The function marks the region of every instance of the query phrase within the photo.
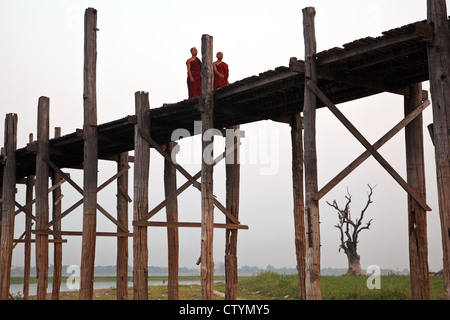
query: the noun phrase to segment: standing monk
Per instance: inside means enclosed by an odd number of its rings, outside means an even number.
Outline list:
[[[218,52],[216,56],[218,60],[213,63],[214,73],[214,90],[221,87],[225,86],[229,84],[228,80],[229,72],[228,65],[224,62],[222,61],[223,57],[223,53],[222,52]]]
[[[201,61],[197,57],[198,51],[194,46],[191,50],[192,57],[186,61],[188,74],[187,83],[188,88],[189,98],[193,98],[201,95],[202,91],[201,76]]]

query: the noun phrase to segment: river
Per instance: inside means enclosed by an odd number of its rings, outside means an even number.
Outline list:
[[[94,281],[94,290],[99,289],[107,289],[116,287],[116,281]],[[10,284],[10,293],[15,296],[19,294],[23,297],[23,283],[17,284]],[[63,281],[61,285],[61,292],[77,291],[79,289],[69,284],[69,286],[66,281]],[[200,280],[180,280],[179,283],[181,285],[200,285]],[[167,285],[167,280],[152,280],[148,282],[149,286]],[[33,296],[37,294],[37,283],[29,283],[29,295]],[[52,283],[49,283],[47,291],[48,293],[52,292]],[[133,286],[133,282],[129,281],[127,286]]]

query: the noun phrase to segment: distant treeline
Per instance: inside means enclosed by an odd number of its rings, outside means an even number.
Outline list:
[[[237,273],[241,276],[249,276],[256,275],[265,271],[269,271],[281,274],[296,274],[297,272],[296,268],[276,268],[270,265],[265,268],[261,268],[256,266],[240,266]],[[95,276],[116,276],[116,266],[109,265],[111,266],[95,266]],[[179,276],[196,276],[200,275],[200,267],[193,268],[179,267]],[[165,276],[169,273],[167,267],[161,267],[149,266],[149,276]],[[332,268],[328,267],[321,270],[321,275],[342,275],[347,272],[347,268]],[[381,269],[381,274],[386,275],[390,274],[405,275],[409,275],[409,270],[405,269],[401,271],[389,269]],[[217,263],[214,269],[214,275],[225,275],[225,268],[224,263]],[[11,276],[23,276],[24,272],[24,268],[20,266],[13,266],[11,270]],[[67,272],[68,267],[67,265],[62,267],[62,276],[68,276],[73,275],[73,268],[71,272]],[[36,276],[36,268],[32,266],[30,272],[32,276]],[[49,276],[53,275],[53,265],[49,265]],[[128,275],[132,277],[133,270],[130,265],[128,268]]]

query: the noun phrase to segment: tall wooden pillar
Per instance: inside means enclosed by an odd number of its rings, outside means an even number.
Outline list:
[[[16,160],[15,151],[17,147],[17,127],[18,119],[16,114],[7,114],[5,122],[5,153],[6,161],[3,173],[2,200],[2,215],[0,253],[0,300],[5,300],[9,299],[10,273],[12,261],[12,257],[14,233],[14,221],[16,173]]]
[[[319,206],[318,201],[314,200],[314,196],[318,191],[317,164],[316,139],[316,107],[317,103],[315,94],[305,85],[304,104],[304,159],[305,181],[305,219],[307,237],[306,246],[306,298],[314,300],[321,299],[320,270],[320,229]],[[316,13],[314,7],[303,8],[303,20],[305,51],[305,84],[309,81],[317,83],[316,65],[315,60],[316,49],[315,26],[314,18]]]
[[[427,212],[410,196],[408,196],[408,223],[409,245],[410,272],[412,299],[417,300],[430,300],[428,257],[427,226]],[[426,200],[426,187],[424,157],[423,132],[423,117],[421,113],[416,119],[406,126],[405,130],[406,148],[407,172],[407,179],[408,183],[422,199]],[[418,106],[422,103],[422,84],[410,85],[410,97],[405,97],[405,116],[412,112]]]
[[[0,184],[0,244],[1,242],[1,235],[2,229],[1,231],[2,214],[3,192],[3,184]],[[0,164],[0,171],[3,177],[4,168],[4,164]],[[3,158],[4,156],[4,151],[5,151],[4,147],[1,147],[0,150],[0,154]]]
[[[3,193],[3,184],[0,184],[0,242],[1,244],[1,239],[2,229],[1,225],[2,221],[2,213]],[[3,158],[4,156],[5,148],[1,146],[0,150],[0,154]],[[0,164],[0,170],[3,177],[4,168],[4,164]]]
[[[29,296],[29,285],[31,266],[31,242],[32,226],[33,222],[30,216],[26,214],[25,227],[25,233],[24,256],[24,273],[23,296],[23,300],[28,300]],[[33,193],[35,182],[35,176],[28,176],[26,180],[26,203],[28,204],[32,202],[33,198]],[[29,143],[33,143],[33,135],[32,132],[29,136]],[[32,206],[30,204],[29,209],[31,213]]]
[[[49,219],[48,188],[49,190],[49,168],[45,160],[49,157],[49,98],[45,97],[39,97],[38,113],[37,136],[38,148],[36,158],[36,184],[35,188],[36,192],[36,230],[43,230]],[[48,256],[49,252],[48,243],[48,234],[36,234],[36,243],[35,247],[36,253],[36,271],[38,280],[37,293],[38,300],[46,300],[48,283]]]
[[[295,242],[298,275],[299,279],[299,296],[301,300],[306,300],[305,275],[306,266],[305,261],[306,257],[305,232],[304,200],[303,179],[303,146],[302,119],[300,113],[293,115],[291,126],[292,154],[292,167],[293,189],[293,206],[294,220]]]
[[[235,134],[229,139],[228,134],[225,149],[226,150],[236,144],[237,144],[237,148],[226,158],[226,207],[233,217],[237,219],[239,218],[239,203],[240,181],[240,161],[239,157],[240,133],[240,125],[230,128],[233,129]],[[237,258],[237,243],[238,229],[226,229],[225,248],[225,275],[226,281],[225,300],[237,300],[238,271]],[[228,217],[225,223],[230,224],[233,223]]]
[[[447,18],[447,9],[445,0],[428,0],[428,22],[434,26],[434,42],[433,46],[428,47],[428,62],[430,73],[430,82],[431,96],[433,104],[433,114],[434,122],[433,126],[436,164],[437,180],[439,204],[439,213],[441,221],[442,241],[444,268],[444,276],[445,296],[447,300],[450,300],[450,160],[450,54],[450,30]]]
[[[150,110],[148,93],[144,92],[136,92],[135,97],[137,122],[135,126],[134,186],[134,206],[133,221],[140,221],[148,212],[148,187],[150,156],[150,144],[140,135],[140,129],[150,135],[150,120],[148,111]],[[134,300],[148,300],[148,258],[147,235],[147,226],[134,226],[133,231],[133,268]]]
[[[116,286],[117,300],[128,300],[128,236],[119,237],[117,239],[117,267]],[[117,220],[124,226],[128,228],[128,171],[127,171],[117,179]],[[129,167],[128,152],[124,152],[119,154],[117,165],[117,172]],[[118,228],[117,232],[121,232],[120,228]]]
[[[59,300],[60,291],[62,279],[62,242],[58,241],[55,241],[54,246],[54,259],[52,295],[52,300]],[[56,219],[61,215],[62,211],[62,196],[61,187],[59,186],[53,190],[52,195],[52,219]],[[51,175],[52,185],[54,186],[58,184],[63,178],[56,172],[52,171]],[[53,225],[53,231],[61,231],[61,219]],[[61,128],[56,126],[55,131],[55,138],[61,137]],[[56,236],[55,234],[54,239],[57,240],[62,240],[62,236]]]
[[[164,167],[164,183],[166,202],[167,200],[166,209],[166,213],[168,225],[167,229],[168,245],[168,300],[178,300],[179,294],[178,272],[179,268],[179,238],[178,227],[170,224],[176,224],[178,221],[178,207],[177,198],[175,197],[167,201],[168,198],[177,191],[177,181],[176,176],[177,172],[175,167],[165,158]],[[172,154],[173,149],[176,145],[176,142],[170,142],[166,144],[166,150],[168,154]]]
[[[443,266],[445,293],[446,299],[450,301],[450,159],[450,47],[450,29],[448,24],[446,2],[445,0],[428,0],[428,23],[432,24],[434,28],[434,42],[433,46],[428,47],[428,55],[430,86],[432,99],[434,124],[433,124],[438,193],[443,252]]]
[[[96,230],[97,182],[98,158],[97,106],[96,91],[97,38],[97,10],[88,7],[85,12],[84,65],[84,92],[83,97],[84,101],[83,105],[84,109],[84,125],[83,129],[84,139],[84,150],[83,219],[82,248],[80,280],[80,294],[79,296],[81,300],[91,300],[93,296],[94,264],[95,260]]]
[[[83,128],[84,140],[83,201],[83,234],[81,254],[80,295],[80,300],[91,300],[94,293],[94,273],[95,251],[97,220],[97,182],[98,160],[98,143],[97,120],[97,90],[96,86],[97,72],[97,10],[91,8],[87,8],[85,13],[84,20],[84,92],[83,97],[84,101],[83,105],[84,109],[84,124]]]
[[[214,107],[213,90],[214,73],[213,72],[213,37],[206,35],[202,35],[202,68],[201,72],[202,80],[202,95],[200,101],[202,113],[201,115],[202,125],[202,158],[201,181],[201,206],[202,210],[201,227],[201,273],[202,295],[203,300],[213,300],[214,271],[213,247],[214,215],[213,178],[213,158],[211,154],[213,149],[213,138],[209,141],[205,141],[204,137],[206,131],[213,128],[213,111]]]

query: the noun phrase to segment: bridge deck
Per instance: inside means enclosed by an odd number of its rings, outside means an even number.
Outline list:
[[[408,85],[428,80],[427,42],[432,38],[432,31],[424,20],[384,32],[382,36],[376,38],[368,37],[351,42],[340,48],[333,48],[317,54],[317,67],[320,89],[336,104],[342,103],[384,92],[391,92],[408,95]],[[291,58],[289,66],[284,66],[235,82],[214,92],[214,126],[218,129],[236,125],[271,119],[275,121],[288,122],[292,114],[302,112],[305,74],[303,61]],[[150,109],[151,133],[152,138],[160,143],[169,142],[173,131],[178,128],[185,128],[193,134],[194,121],[202,119],[199,104],[199,97]],[[134,150],[134,116],[127,117],[99,125],[99,159],[114,159],[118,153]],[[83,162],[83,134],[81,130],[59,138],[50,140],[51,152],[51,160],[61,168],[81,167]],[[17,160],[17,179],[35,174],[35,143],[16,150]],[[2,170],[0,170],[0,183],[2,180]]]

